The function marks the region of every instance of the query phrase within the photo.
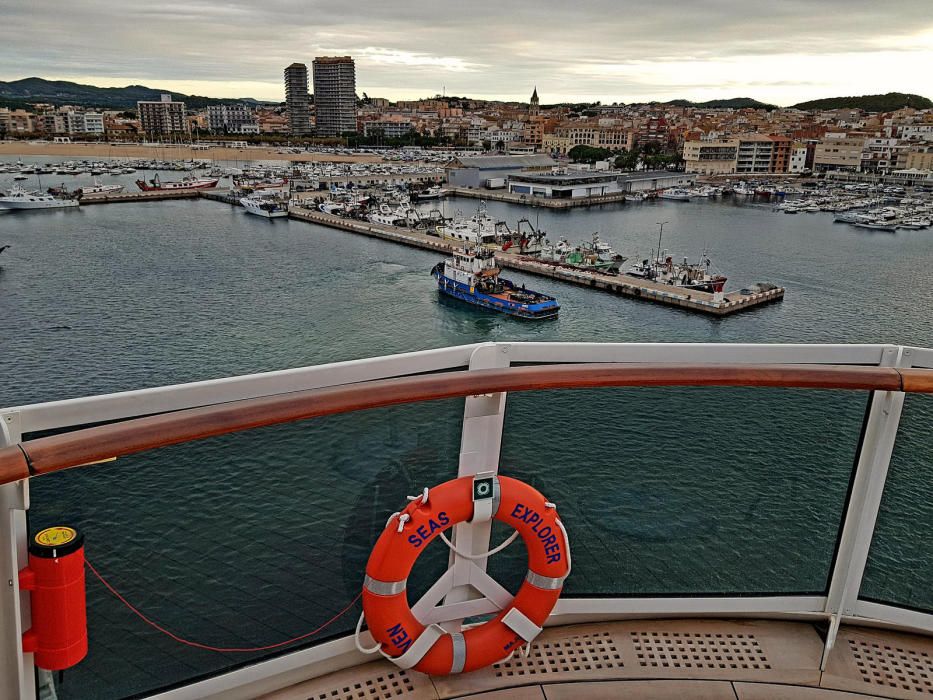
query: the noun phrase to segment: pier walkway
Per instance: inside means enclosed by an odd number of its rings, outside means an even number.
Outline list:
[[[624,296],[717,316],[724,316],[783,299],[785,291],[782,287],[750,294],[735,291],[719,296],[705,292],[680,288],[624,275],[609,275],[546,263],[508,251],[497,251],[496,256],[498,266]],[[305,208],[292,206],[289,214],[290,218],[422,249],[448,254],[460,248],[459,244],[414,230],[348,219]],[[201,198],[236,205],[238,201],[229,190],[180,189],[176,190],[93,195],[82,198],[81,205],[125,202],[133,202]],[[605,200],[615,194],[587,200]],[[520,196],[498,193],[511,197]],[[469,191],[483,195],[480,191]]]
[[[719,316],[724,316],[782,299],[786,290],[781,287],[752,294],[731,291],[718,300],[712,293],[683,289],[623,275],[609,275],[547,264],[531,258],[499,250],[496,255],[498,266],[635,298]],[[289,217],[309,222],[424,249],[448,253],[460,248],[456,244],[412,230],[347,219],[307,209],[292,207]]]

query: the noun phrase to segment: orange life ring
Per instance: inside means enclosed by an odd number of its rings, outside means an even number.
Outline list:
[[[376,543],[368,561],[362,595],[364,616],[373,639],[381,644],[381,651],[399,666],[434,675],[444,675],[475,670],[502,660],[518,648],[534,639],[555,606],[570,568],[569,543],[555,506],[530,485],[507,476],[460,477],[430,489],[428,499],[421,495],[390,521]],[[523,539],[529,557],[528,570],[524,582],[508,607],[491,620],[461,632],[446,632],[436,625],[426,627],[416,619],[408,603],[406,591],[407,579],[418,556],[435,537],[458,523],[491,517],[512,527]]]

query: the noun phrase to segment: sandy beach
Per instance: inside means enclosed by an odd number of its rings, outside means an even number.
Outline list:
[[[166,160],[206,159],[215,160],[262,160],[352,162],[381,162],[381,157],[369,155],[338,155],[322,153],[309,153],[295,154],[281,153],[275,148],[252,147],[242,148],[211,147],[206,149],[196,149],[184,146],[146,146],[134,144],[80,143],[55,143],[31,141],[0,141],[0,156],[52,156],[76,159],[107,158],[144,158]]]

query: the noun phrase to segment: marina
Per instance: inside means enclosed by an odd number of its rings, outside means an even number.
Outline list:
[[[802,364],[821,357],[856,363],[883,362],[885,346],[811,346],[804,342],[858,342],[896,332],[899,341],[921,343],[930,335],[929,232],[901,229],[887,237],[832,223],[833,212],[786,217],[765,204],[728,197],[553,210],[489,201],[485,215],[518,233],[504,254],[510,281],[559,299],[560,317],[534,324],[445,299],[427,273],[462,242],[298,207],[272,224],[246,212],[227,190],[121,193],[123,206],[0,216],[1,289],[11,319],[1,340],[12,354],[0,363],[26,380],[6,385],[5,406],[31,402],[371,355],[486,341],[493,357],[524,364],[555,340],[585,341],[562,359],[605,361],[603,354],[617,340],[615,360],[662,361],[699,340],[692,358],[701,364],[767,356]],[[502,447],[508,474],[540,481],[573,526],[575,572],[562,605],[611,593],[641,610],[647,593],[677,604],[681,591],[714,590],[753,609],[776,586],[801,602],[831,575],[832,539],[846,516],[843,505],[866,409],[860,393],[658,387],[510,396]],[[277,428],[203,441],[151,455],[121,456],[119,488],[106,464],[34,480],[32,526],[53,525],[65,509],[88,535],[88,561],[119,590],[170,628],[207,643],[252,647],[304,634],[341,611],[359,588],[359,572],[384,517],[424,484],[438,483],[435,469],[459,448],[462,403],[443,401]],[[650,260],[697,261],[707,249],[737,288],[752,291],[756,279],[772,279],[793,290],[784,302],[721,321],[673,304],[630,304],[593,291],[593,280],[618,285],[626,276],[519,267],[545,264],[518,252],[532,231],[547,231],[576,247],[625,256],[621,272]],[[237,657],[181,647],[138,622],[95,578],[88,578],[92,655],[65,676],[64,692],[108,700],[237,669],[244,660],[276,664],[258,652]],[[819,676],[820,641],[805,624],[792,633],[806,671],[780,668],[799,684],[834,683],[853,690],[861,680],[841,673],[837,655],[829,673]],[[922,605],[927,590],[923,568],[879,576],[877,554],[863,587],[873,595]],[[592,430],[607,414],[623,440],[665,444],[665,449],[638,450],[638,470],[619,469],[618,454],[592,443]],[[224,551],[206,553],[176,521],[217,532],[232,508],[250,537],[219,535]],[[628,639],[633,630],[747,635],[749,623],[690,622],[691,627],[604,627]],[[905,505],[922,489],[925,465],[902,455],[892,465],[893,479],[907,478]],[[295,567],[331,568],[339,573],[307,601],[308,580],[296,585]],[[275,468],[275,487],[232,489],[228,480],[205,480],[202,464],[254,484]],[[150,545],[138,531],[154,532],[171,554],[153,562],[144,583],[135,574]],[[339,619],[315,645],[294,654],[313,654],[352,635],[353,619]],[[565,467],[583,458],[596,478],[561,490]],[[769,659],[786,630],[755,623],[753,631]],[[900,425],[906,439],[925,440],[926,413],[912,410]],[[312,369],[343,383],[374,376],[367,360],[352,377],[342,365]],[[296,561],[278,561],[282,528],[302,533]],[[916,547],[916,527],[878,530],[889,546]],[[563,644],[592,627],[545,631],[546,643]],[[224,509],[172,510],[193,492],[199,504],[223,500]],[[292,393],[302,382],[289,370],[268,384]],[[521,440],[524,425],[540,425],[543,415],[561,426]],[[624,646],[633,674],[611,673],[619,684],[638,677],[637,655]],[[697,444],[716,451],[722,468],[697,459]],[[518,562],[507,554],[490,571],[516,573]],[[423,213],[436,206],[455,220],[454,203],[441,201],[417,207]],[[611,554],[621,546],[639,569],[616,564]],[[276,514],[277,527],[267,532],[256,510]],[[475,676],[485,689],[497,688],[494,670]],[[460,349],[427,350],[419,370],[442,354]],[[358,516],[372,509],[380,522],[371,527]],[[325,676],[314,687],[326,692],[338,680]],[[467,692],[454,678],[442,695]],[[658,253],[657,221],[669,221]],[[114,535],[112,521],[139,523]],[[643,567],[662,574],[658,581],[645,581]],[[633,280],[638,290],[654,289],[651,280]],[[903,498],[902,481],[893,481],[892,496]],[[413,593],[430,583],[415,573]],[[794,561],[794,567],[772,567],[775,559]],[[756,682],[779,677],[748,672]],[[132,663],[145,657],[157,670]],[[840,645],[854,633],[842,627]]]

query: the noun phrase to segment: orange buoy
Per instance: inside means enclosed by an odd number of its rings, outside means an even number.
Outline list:
[[[569,543],[555,506],[530,485],[512,478],[482,475],[455,479],[428,490],[391,518],[375,545],[367,564],[363,592],[364,615],[373,639],[380,643],[382,653],[399,666],[434,675],[442,675],[472,671],[500,661],[535,638],[557,602],[570,567]],[[529,559],[525,580],[509,606],[489,621],[461,632],[446,632],[437,625],[425,626],[416,619],[407,601],[406,583],[415,561],[428,544],[445,530],[461,522],[486,520],[493,518],[514,528],[524,541]]]

